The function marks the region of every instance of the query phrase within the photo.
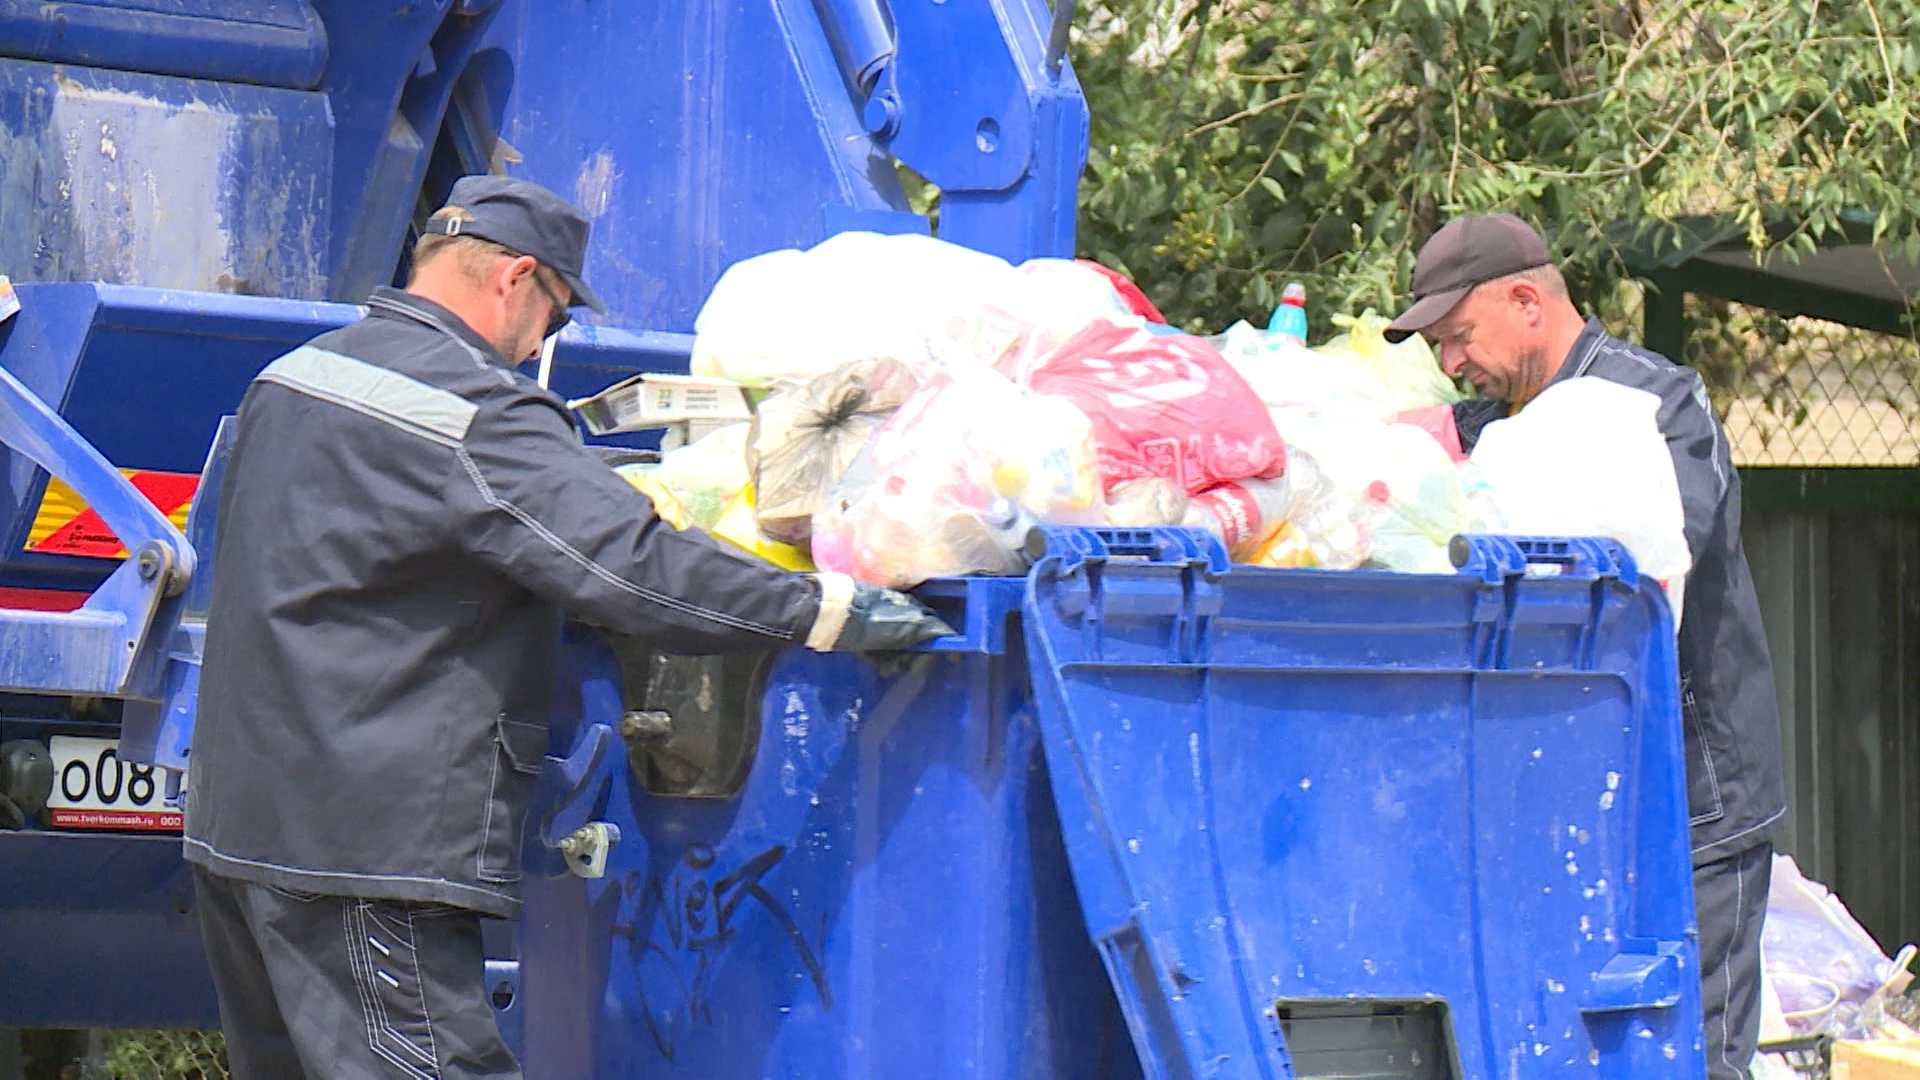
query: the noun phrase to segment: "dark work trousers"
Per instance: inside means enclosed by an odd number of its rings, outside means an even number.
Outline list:
[[[194,866],[199,921],[217,993],[229,1061],[236,1080],[446,1080],[521,1078],[521,1070],[500,1036],[486,993],[479,914],[447,905],[305,894],[223,877]]]
[[[1761,1009],[1761,938],[1768,897],[1773,845],[1763,844],[1731,856],[1696,867],[1693,873],[1700,948],[1704,1023],[1704,1046],[1710,1080],[1744,1080],[1757,1044]]]

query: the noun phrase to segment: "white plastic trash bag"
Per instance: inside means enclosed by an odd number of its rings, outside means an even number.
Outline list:
[[[1616,539],[1628,549],[1641,572],[1665,584],[1678,630],[1685,576],[1692,566],[1684,529],[1684,512],[1671,456],[1657,422],[1660,399],[1651,393],[1598,378],[1584,376],[1551,385],[1517,415],[1491,423],[1484,430],[1470,458],[1496,494],[1510,532],[1520,535],[1595,536]]]
[[[925,236],[846,232],[831,237],[810,249],[776,251],[737,262],[720,277],[695,321],[696,336],[690,368],[694,374],[723,377],[757,385],[780,379],[806,381],[854,360],[892,358],[915,366],[925,363],[931,340],[942,333],[954,312],[974,309],[993,296],[1018,295],[1027,279],[1003,259]],[[1009,326],[1006,340],[994,339],[1004,349],[1018,336],[1018,326]]]

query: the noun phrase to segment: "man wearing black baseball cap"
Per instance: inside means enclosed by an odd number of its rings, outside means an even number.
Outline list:
[[[524,180],[469,176],[425,225],[407,290],[378,289],[365,318],[281,356],[259,374],[239,408],[237,438],[224,474],[185,828],[185,855],[194,865],[199,921],[218,995],[229,1060],[240,1080],[519,1077],[519,1067],[498,1034],[484,981],[480,916],[516,916],[526,807],[549,746],[546,725],[562,612],[681,654],[790,646],[859,651],[900,650],[948,630],[913,599],[836,575],[797,576],[657,519],[649,502],[582,444],[562,401],[514,370],[567,321],[570,306],[601,307],[582,276],[588,220],[566,201]]]
[[[1607,334],[1598,321],[1580,316],[1545,243],[1533,228],[1511,215],[1462,216],[1438,231],[1418,254],[1413,282],[1416,301],[1388,331],[1394,341],[1420,331],[1432,340],[1449,375],[1472,383],[1484,397],[1455,406],[1463,443],[1470,449],[1486,424],[1520,409],[1554,382],[1579,377],[1601,378],[1652,393],[1661,400],[1658,421],[1672,454],[1693,564],[1684,593],[1678,648],[1708,1064],[1713,1080],[1744,1078],[1758,1038],[1760,1007],[1759,942],[1767,901],[1774,831],[1785,813],[1779,722],[1769,655],[1740,530],[1740,480],[1731,463],[1728,443],[1698,373]]]

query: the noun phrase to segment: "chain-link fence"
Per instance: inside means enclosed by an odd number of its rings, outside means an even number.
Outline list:
[[[99,1074],[110,1080],[227,1080],[231,1075],[227,1062],[223,1039],[219,1031],[156,1030],[152,1031],[115,1030],[105,1032],[99,1051]]]
[[[1785,317],[1765,309],[1691,295],[1687,299],[1687,362],[1701,371],[1726,428],[1736,466],[1920,466],[1920,437],[1916,437],[1915,421],[1920,418],[1920,342],[1804,317]]]

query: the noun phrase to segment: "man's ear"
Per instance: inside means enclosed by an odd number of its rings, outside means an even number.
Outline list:
[[[1532,281],[1521,279],[1511,283],[1509,287],[1509,299],[1524,310],[1531,321],[1543,317],[1545,296],[1542,289]]]
[[[530,256],[521,256],[502,261],[495,275],[494,284],[503,297],[509,293],[520,283],[521,279],[535,272],[537,260]]]

